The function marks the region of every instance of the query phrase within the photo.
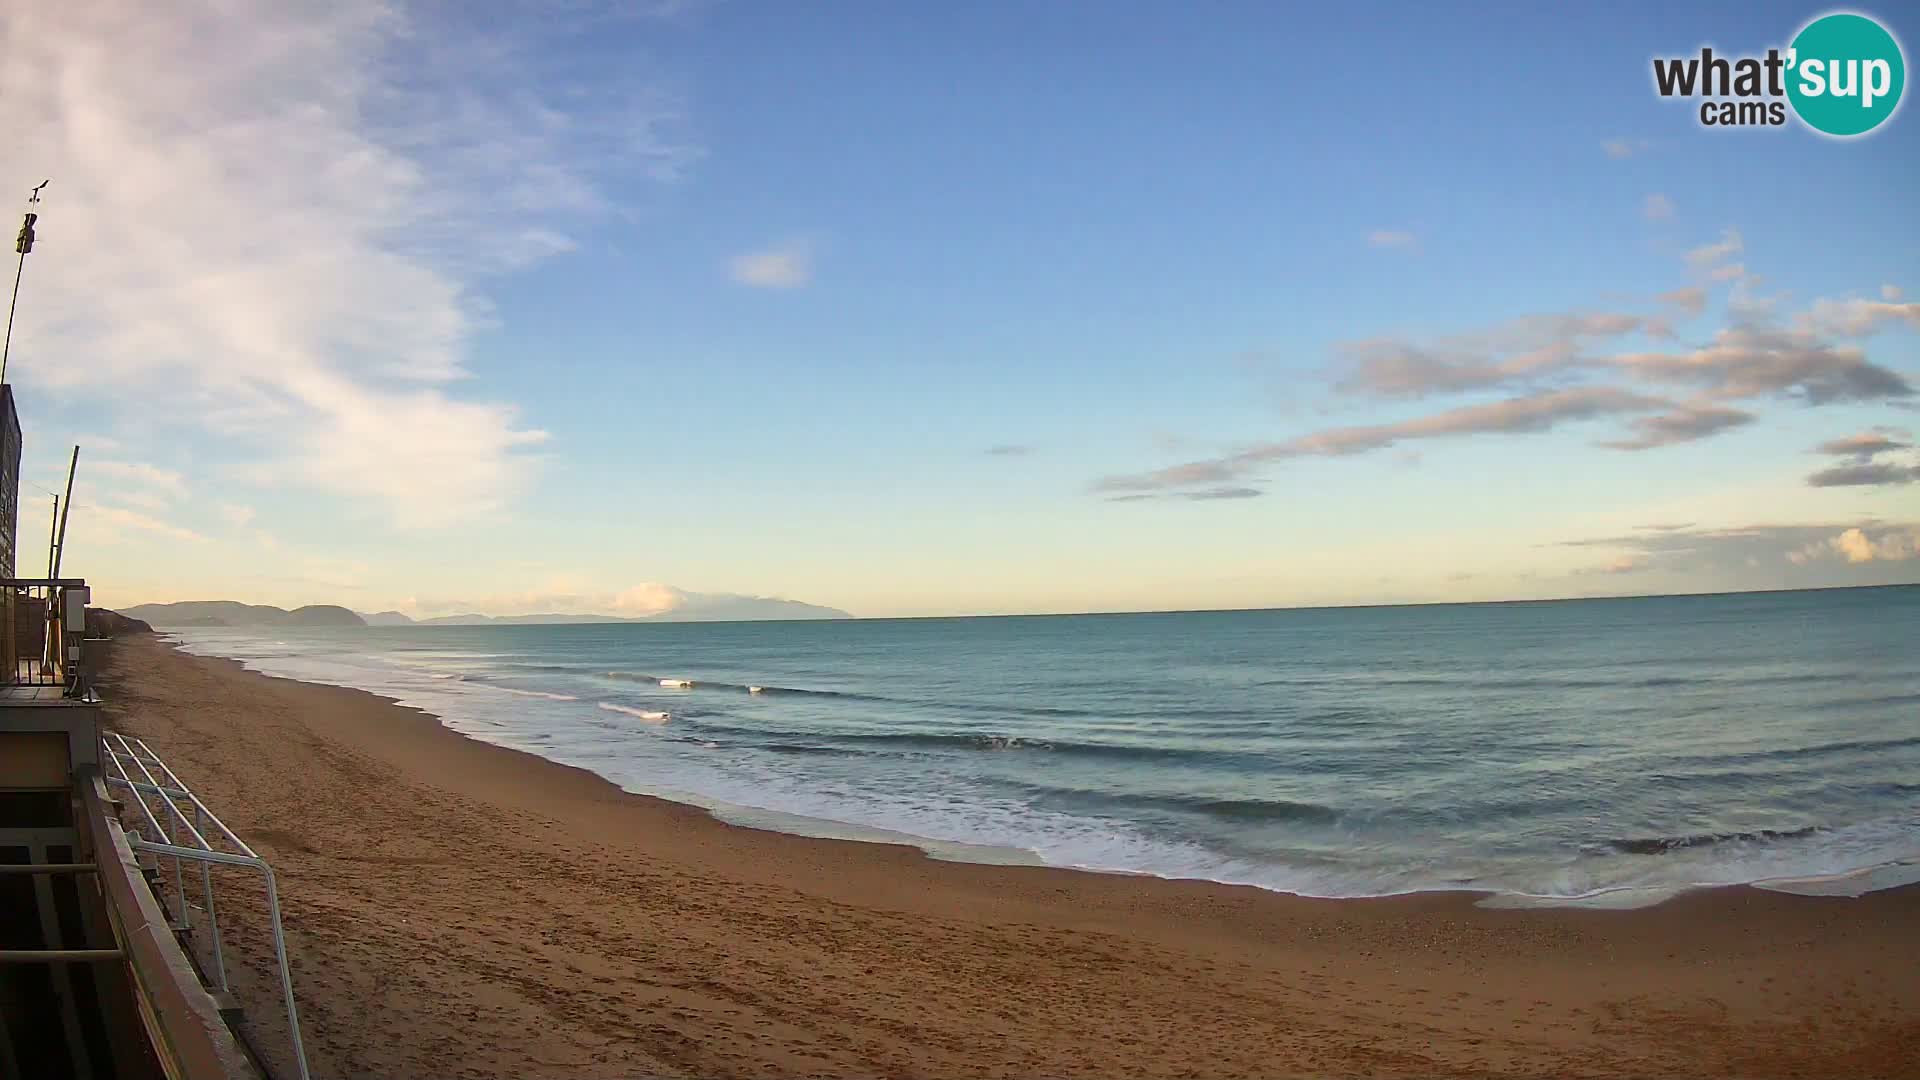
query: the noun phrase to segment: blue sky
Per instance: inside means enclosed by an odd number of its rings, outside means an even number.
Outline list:
[[[1305,12],[1263,5],[665,3],[652,8],[395,6],[359,0],[312,14],[261,4],[242,19],[101,3],[1,15],[24,58],[0,78],[10,110],[3,185],[56,177],[27,275],[11,373],[28,431],[28,512],[57,487],[67,444],[84,445],[70,562],[115,603],[212,597],[411,610],[651,612],[702,592],[786,596],[875,615],[1425,601],[1920,580],[1919,384],[1920,217],[1909,192],[1920,145],[1910,108],[1868,137],[1840,143],[1798,127],[1705,131],[1691,105],[1654,96],[1650,57],[1780,46],[1821,7],[1778,5],[1604,11],[1517,4],[1462,17],[1421,4]]]

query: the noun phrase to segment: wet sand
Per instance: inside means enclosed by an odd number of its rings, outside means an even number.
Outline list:
[[[795,837],[726,825],[699,810],[621,791],[591,774],[452,734],[430,716],[366,693],[257,676],[228,661],[180,655],[155,638],[125,637],[103,649],[110,722],[143,738],[277,869],[296,966],[296,986],[315,1076],[336,1077],[1563,1076],[1836,1077],[1920,1075],[1920,887],[1845,898],[1792,897],[1743,887],[1702,891],[1638,911],[1482,909],[1466,893],[1327,902],[1201,882],[934,861],[909,848]],[[221,910],[257,1040],[270,1053],[282,1046],[259,888],[238,871],[221,879]]]

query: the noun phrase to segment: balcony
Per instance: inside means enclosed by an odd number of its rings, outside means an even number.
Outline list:
[[[0,599],[6,609],[0,621],[0,633],[4,634],[4,663],[0,663],[0,699],[10,704],[91,699],[91,684],[84,661],[85,613],[90,594],[84,579],[0,578]]]

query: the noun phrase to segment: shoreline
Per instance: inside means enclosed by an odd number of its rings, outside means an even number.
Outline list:
[[[317,1065],[345,1075],[449,1074],[452,1059],[471,1075],[1078,1075],[1491,1074],[1888,1075],[1920,1052],[1920,887],[1894,888],[1854,898],[1796,896],[1743,886],[1695,890],[1648,909],[1487,908],[1469,891],[1319,900],[1248,886],[1056,867],[947,862],[905,844],[810,838],[729,823],[698,807],[625,791],[597,774],[460,734],[427,713],[360,690],[282,679],[153,640],[108,645],[104,689],[115,724],[145,738],[277,867],[296,948],[298,988]],[[236,920],[236,951],[253,959],[244,917]]]
[[[298,683],[359,691],[399,707],[417,711],[457,736],[586,772],[628,794],[661,800],[701,811],[724,825],[804,838],[911,847],[933,860],[982,865],[1037,866],[1081,872],[1253,888],[1280,895],[1315,900],[1356,900],[1432,895],[1463,895],[1488,908],[1627,910],[1656,906],[1696,891],[1743,887],[1788,894],[1856,897],[1872,892],[1920,884],[1920,858],[1898,858],[1833,871],[1772,875],[1745,880],[1691,881],[1606,885],[1579,893],[1552,893],[1485,887],[1435,885],[1343,893],[1303,891],[1261,881],[1165,873],[1151,869],[1050,861],[1036,849],[925,835],[893,827],[732,802],[695,791],[662,786],[649,789],[629,786],[587,765],[568,762],[534,749],[462,728],[428,705],[414,705],[389,693],[352,684],[269,673],[246,660],[215,651],[196,652],[194,644],[172,631],[156,631],[156,637],[181,654],[232,662],[249,673]],[[494,687],[505,692],[534,698],[554,696],[540,691]],[[617,711],[638,713],[622,706],[600,705]]]

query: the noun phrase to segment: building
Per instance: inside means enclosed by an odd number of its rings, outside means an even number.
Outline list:
[[[22,444],[21,434],[11,385],[0,385],[0,578],[12,578],[15,572],[19,509],[18,491]]]

